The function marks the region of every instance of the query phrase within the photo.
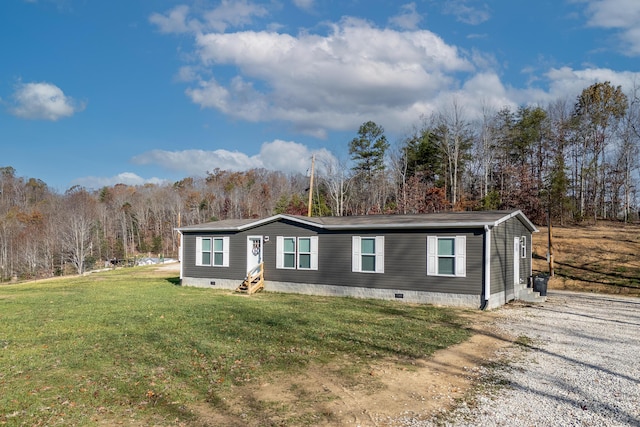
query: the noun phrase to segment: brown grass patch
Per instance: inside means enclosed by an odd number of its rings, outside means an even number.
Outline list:
[[[614,222],[600,222],[594,225],[565,227],[552,227],[552,239],[555,269],[555,276],[549,282],[549,289],[560,289],[618,294],[640,295],[640,225]],[[548,229],[540,226],[540,231],[533,236],[533,272],[549,272],[549,267],[546,258],[548,243]]]
[[[463,343],[438,351],[431,358],[408,361],[389,358],[375,362],[360,359],[358,365],[367,365],[368,369],[345,373],[345,366],[349,366],[353,361],[336,361],[328,365],[311,365],[301,374],[284,373],[276,374],[256,385],[234,386],[216,405],[204,404],[191,405],[191,409],[197,418],[191,425],[198,427],[216,425],[253,427],[264,426],[395,426],[399,417],[429,419],[455,407],[467,394],[480,378],[479,366],[488,364],[496,358],[496,351],[514,343],[513,338],[497,332],[492,324],[500,315],[496,312],[481,312],[473,311],[461,314],[470,321],[468,326],[476,334]]]

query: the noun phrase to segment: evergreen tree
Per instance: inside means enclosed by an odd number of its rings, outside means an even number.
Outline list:
[[[383,128],[372,121],[368,121],[360,126],[357,137],[353,138],[349,145],[349,153],[355,163],[352,169],[357,173],[362,173],[366,174],[367,178],[371,179],[374,173],[385,169],[384,159],[386,151],[389,147]]]

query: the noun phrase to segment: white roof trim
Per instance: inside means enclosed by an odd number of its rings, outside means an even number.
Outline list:
[[[527,218],[521,210],[517,210],[509,214],[495,222],[494,225],[495,226],[499,225],[501,223],[518,216],[524,223],[532,232],[539,232],[539,231],[535,225]]]

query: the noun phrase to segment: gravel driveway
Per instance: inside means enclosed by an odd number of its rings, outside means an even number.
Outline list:
[[[534,306],[514,306],[501,309],[503,317],[498,327],[517,337],[531,348],[527,351],[511,350],[502,355],[512,361],[507,365],[487,373],[487,378],[506,385],[497,389],[489,387],[478,396],[475,405],[462,404],[446,421],[430,421],[404,420],[406,426],[564,426],[640,426],[640,299],[557,291],[551,291],[545,304]]]

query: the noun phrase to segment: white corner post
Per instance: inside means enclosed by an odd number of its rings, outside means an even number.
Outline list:
[[[485,225],[485,246],[484,250],[485,254],[484,259],[484,288],[485,308],[488,307],[490,299],[491,281],[491,272],[490,268],[491,264],[491,228],[487,225]]]
[[[184,237],[182,232],[179,232],[180,236],[180,239],[178,255],[180,267],[180,280],[184,279],[183,278],[184,258],[183,249],[184,251]]]

